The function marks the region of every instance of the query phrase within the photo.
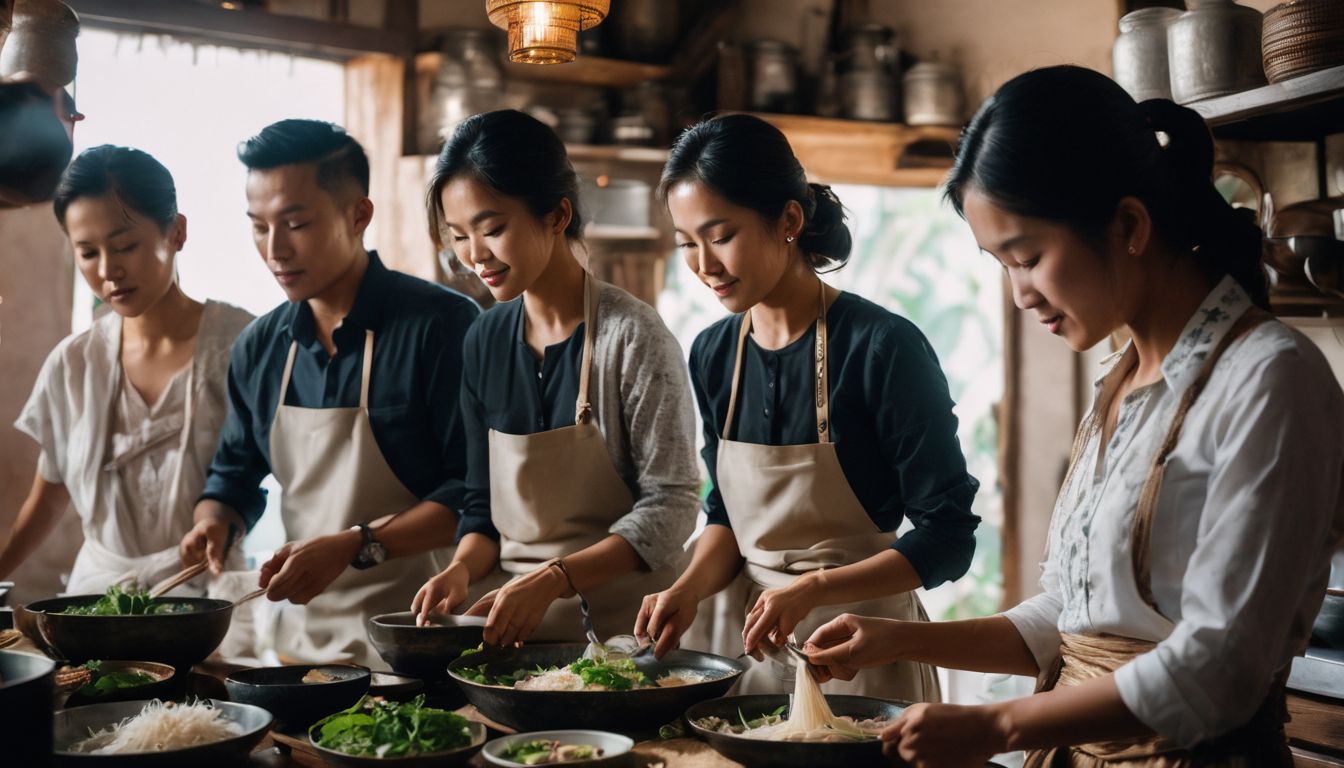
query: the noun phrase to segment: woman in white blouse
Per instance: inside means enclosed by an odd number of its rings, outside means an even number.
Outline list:
[[[1109,78],[1078,67],[1055,67],[1019,75],[986,101],[963,135],[946,195],[968,222],[981,248],[1002,263],[1017,302],[1075,350],[1089,349],[1123,327],[1133,336],[1097,382],[1096,405],[1077,433],[1071,466],[1054,511],[1040,594],[999,616],[930,625],[844,615],[813,633],[808,650],[826,674],[849,678],[859,669],[905,659],[970,670],[1039,676],[1037,695],[987,706],[916,705],[882,734],[889,751],[919,765],[980,764],[994,752],[1028,749],[1028,766],[1291,765],[1283,733],[1284,685],[1291,660],[1305,645],[1328,578],[1329,556],[1343,523],[1344,396],[1319,350],[1300,334],[1268,316],[1258,229],[1227,205],[1211,185],[1212,141],[1198,114],[1163,99],[1137,104]]]
[[[51,353],[15,426],[39,443],[40,457],[34,483],[0,555],[0,578],[9,575],[44,541],[69,504],[79,513],[85,540],[66,586],[69,593],[101,592],[112,583],[148,585],[178,570],[177,545],[192,525],[192,515],[227,407],[225,385],[229,354],[235,337],[252,318],[244,310],[214,301],[202,303],[185,295],[177,282],[176,260],[186,240],[186,218],[178,212],[174,181],[164,165],[140,150],[104,145],[82,152],[65,171],[54,199],[55,214],[72,241],[77,268],[96,296],[111,308],[86,331],[65,339]]]

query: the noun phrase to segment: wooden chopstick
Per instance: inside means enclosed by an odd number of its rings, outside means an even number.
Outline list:
[[[265,594],[267,590],[264,588],[258,588],[235,601],[234,606],[236,608],[241,605]]]
[[[204,571],[208,566],[208,562],[204,560],[183,570],[152,588],[149,594],[149,598],[157,598],[195,577]]]

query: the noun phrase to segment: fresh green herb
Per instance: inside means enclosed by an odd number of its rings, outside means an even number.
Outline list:
[[[92,682],[80,689],[80,693],[92,697],[101,697],[121,689],[132,688],[156,682],[156,678],[144,673],[131,670],[125,671],[101,672],[101,661],[90,661],[81,666],[92,671]]]
[[[678,720],[661,726],[658,731],[658,738],[661,740],[669,740],[681,738],[687,735],[682,721]]]
[[[613,661],[602,661],[584,657],[569,665],[570,671],[579,675],[586,685],[600,685],[610,690],[619,691],[629,690],[635,687],[647,687],[649,682],[646,676],[642,673],[631,659],[621,659]]]
[[[473,648],[468,648],[464,650],[459,654],[459,658],[482,652],[484,649],[484,642]]]
[[[168,602],[162,602],[150,597],[147,591],[133,589],[126,591],[115,585],[109,587],[104,595],[91,605],[66,607],[61,613],[72,615],[118,616],[123,615],[154,615],[190,612],[190,606]]]
[[[320,720],[309,729],[310,737],[317,746],[352,755],[391,758],[428,754],[461,748],[471,744],[472,738],[467,719],[449,711],[424,706],[424,696],[420,695],[409,702],[391,702],[367,696],[348,709]]]
[[[557,740],[530,740],[511,743],[502,753],[504,758],[523,765],[540,765],[593,759],[602,755],[602,750],[594,746],[585,744],[571,745],[563,745]]]
[[[532,670],[520,669],[507,674],[493,675],[487,672],[487,664],[483,664],[472,667],[465,667],[458,671],[459,675],[468,681],[483,685],[512,687],[518,682],[531,676],[543,674],[550,671],[539,666]]]

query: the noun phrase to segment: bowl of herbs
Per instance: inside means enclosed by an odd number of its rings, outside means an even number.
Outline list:
[[[425,706],[423,694],[407,702],[392,702],[367,695],[350,708],[323,718],[309,728],[309,739],[321,757],[328,764],[361,768],[369,766],[397,766],[401,768],[466,765],[480,750],[486,739],[485,726],[443,709]]]

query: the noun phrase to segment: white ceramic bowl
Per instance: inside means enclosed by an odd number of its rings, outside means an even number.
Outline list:
[[[481,753],[488,764],[508,768],[518,768],[521,764],[503,757],[505,750],[515,743],[538,740],[559,741],[563,745],[590,745],[603,750],[602,757],[590,760],[574,761],[557,764],[567,766],[580,766],[587,768],[627,765],[634,743],[632,739],[611,732],[588,730],[555,730],[521,733],[495,739],[487,743]]]

